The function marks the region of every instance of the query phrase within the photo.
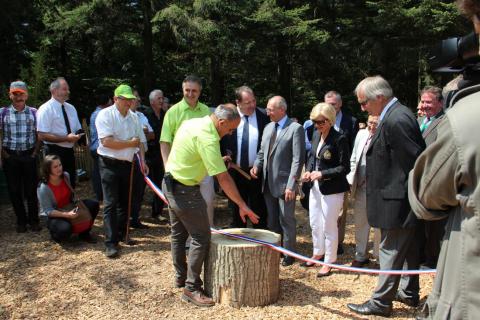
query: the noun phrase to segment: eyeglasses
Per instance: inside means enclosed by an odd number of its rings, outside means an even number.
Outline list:
[[[322,125],[326,123],[328,121],[325,119],[321,120],[312,120],[313,123],[317,125]]]
[[[358,103],[362,106],[364,106],[371,100],[368,98],[362,101],[358,101]]]

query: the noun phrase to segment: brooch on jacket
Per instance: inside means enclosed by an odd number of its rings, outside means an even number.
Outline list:
[[[327,160],[330,160],[332,157],[332,155],[330,151],[328,150],[326,150],[323,154],[323,158]]]

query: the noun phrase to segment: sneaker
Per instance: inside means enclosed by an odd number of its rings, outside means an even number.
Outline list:
[[[197,306],[202,307],[210,307],[215,305],[215,303],[212,298],[207,297],[203,292],[201,289],[192,292],[187,289],[184,289],[183,292],[182,296],[182,300],[193,303]]]
[[[105,251],[105,256],[109,258],[113,258],[118,257],[119,253],[118,249],[111,247],[107,247]]]

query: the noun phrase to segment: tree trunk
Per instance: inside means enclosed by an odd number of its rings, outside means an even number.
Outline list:
[[[152,4],[150,0],[142,0],[143,18],[143,29],[142,36],[143,40],[144,74],[143,73],[144,91],[145,95],[148,95],[153,88],[153,70],[154,66],[153,59],[153,45],[152,26],[151,22],[152,16]]]
[[[265,246],[217,234],[212,234],[209,256],[205,265],[205,289],[217,303],[226,304],[238,308],[245,306],[262,306],[274,303],[278,300],[279,292],[279,271],[280,253]],[[266,230],[242,228],[226,229],[224,231],[234,234],[240,234],[252,238],[278,244],[280,240],[280,235]]]

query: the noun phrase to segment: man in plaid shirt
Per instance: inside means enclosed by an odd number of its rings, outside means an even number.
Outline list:
[[[26,84],[21,81],[16,81],[11,83],[9,93],[9,97],[12,102],[10,106],[0,108],[0,144],[1,150],[0,165],[3,165],[10,197],[17,219],[17,225],[16,232],[23,233],[27,231],[27,223],[32,231],[40,231],[38,212],[38,206],[36,194],[36,187],[38,182],[36,156],[39,148],[36,131],[36,109],[25,105],[28,98],[28,93]],[[27,200],[28,206],[28,210],[25,209],[25,199]]]

